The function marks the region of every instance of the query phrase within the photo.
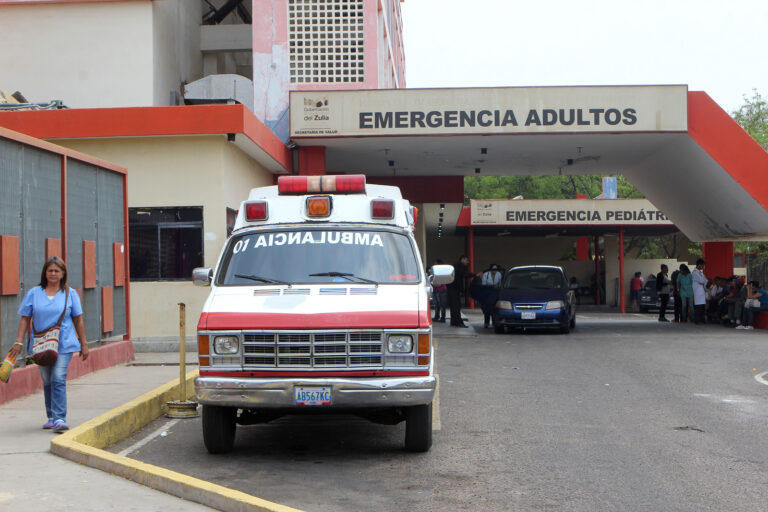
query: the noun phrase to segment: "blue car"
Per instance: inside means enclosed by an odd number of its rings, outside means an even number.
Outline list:
[[[575,327],[576,300],[574,291],[569,288],[566,276],[562,268],[557,266],[520,266],[508,270],[498,294],[493,313],[493,325],[496,333],[503,333],[509,328],[554,328],[565,334]]]

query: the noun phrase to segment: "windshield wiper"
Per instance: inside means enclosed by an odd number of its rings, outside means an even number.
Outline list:
[[[234,277],[252,280],[264,283],[275,284],[282,284],[291,287],[291,283],[286,282],[274,279],[266,278],[260,276],[254,275],[235,274]]]
[[[309,274],[310,277],[341,277],[353,282],[355,282],[350,278],[354,278],[360,281],[378,286],[378,282],[361,277],[351,273],[331,272],[326,272],[324,273],[319,273]]]

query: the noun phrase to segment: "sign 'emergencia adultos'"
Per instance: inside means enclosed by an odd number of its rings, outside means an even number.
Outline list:
[[[529,133],[626,132],[687,132],[687,86],[667,86],[564,87],[439,89],[406,89],[351,91],[291,91],[291,137],[327,137],[352,136]]]

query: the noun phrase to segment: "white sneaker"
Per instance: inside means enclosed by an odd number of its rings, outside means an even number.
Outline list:
[[[741,330],[748,329],[748,327],[742,325],[738,325],[734,328],[737,329]]]
[[[744,329],[747,330],[753,330],[754,328],[753,326],[749,325],[750,326],[745,326]]]

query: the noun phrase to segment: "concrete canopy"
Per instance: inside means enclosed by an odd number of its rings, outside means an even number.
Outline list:
[[[297,129],[294,113],[299,98],[292,96],[292,139],[300,146],[324,146],[327,172],[356,173],[386,177],[590,174],[623,174],[692,241],[768,239],[768,154],[703,92],[689,92],[683,87],[681,124],[668,128],[660,119],[666,106],[657,107],[655,128],[626,131],[624,126],[591,126],[583,131],[574,126],[538,132],[496,129],[486,133],[458,128],[433,134],[415,134],[406,129],[401,135],[390,130],[355,131],[334,136],[331,129],[317,135]],[[618,93],[631,93],[621,88],[562,88],[601,95],[610,99]],[[389,96],[386,108],[395,115],[402,112],[405,128],[409,106],[405,98],[401,107]],[[425,91],[451,94],[461,113],[462,89]],[[360,112],[360,126],[374,123],[372,115]],[[479,95],[485,93],[491,102],[500,89],[480,89]],[[543,89],[548,94],[569,92],[549,90],[559,88],[527,88],[527,92]],[[376,91],[364,91],[369,95],[358,102],[364,107]],[[345,117],[352,107],[345,103]],[[519,116],[518,125],[523,125],[523,117]],[[414,90],[402,90],[403,96]],[[390,95],[398,91],[384,91]]]

